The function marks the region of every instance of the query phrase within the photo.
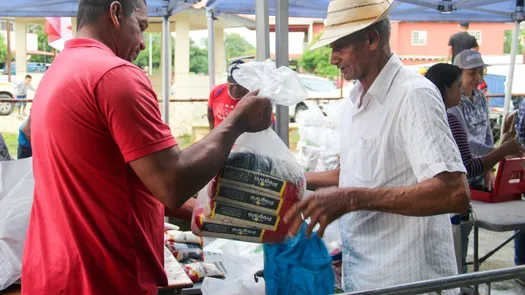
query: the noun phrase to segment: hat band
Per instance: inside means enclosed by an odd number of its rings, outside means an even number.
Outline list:
[[[329,25],[326,27],[327,29],[330,28],[337,27],[353,23],[360,21],[359,22],[363,21],[372,20],[374,20],[378,18],[376,17],[370,17],[372,18],[361,19],[356,21],[356,20],[349,21],[341,23],[340,23]]]
[[[327,16],[334,13],[345,12],[345,11],[354,9],[370,7],[371,6],[383,5],[385,3],[383,2],[379,2],[377,3],[373,3],[357,5],[352,7],[347,7],[347,8],[330,11],[327,12]]]

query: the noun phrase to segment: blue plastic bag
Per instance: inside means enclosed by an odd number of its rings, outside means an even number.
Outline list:
[[[332,267],[332,259],[323,241],[314,233],[311,238],[305,238],[306,223],[303,223],[301,230],[296,237],[289,239],[283,243],[279,244],[264,244],[265,265],[264,270],[264,277],[267,295],[311,295],[334,294],[334,281],[335,279]]]

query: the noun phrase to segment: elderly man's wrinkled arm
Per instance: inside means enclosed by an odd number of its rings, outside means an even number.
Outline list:
[[[317,191],[310,197],[300,202],[287,213],[284,220],[291,224],[289,233],[293,236],[297,233],[303,220],[310,217],[311,221],[306,234],[311,233],[316,224],[320,224],[319,235],[322,236],[327,225],[348,213],[361,210],[376,211],[411,216],[427,216],[450,213],[463,213],[467,211],[470,201],[468,185],[464,172],[443,172],[430,179],[412,186],[393,188],[338,188],[334,187]]]

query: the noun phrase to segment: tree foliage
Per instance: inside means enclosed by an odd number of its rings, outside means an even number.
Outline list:
[[[7,48],[6,41],[3,35],[0,34],[0,63],[5,64],[7,57]]]
[[[256,52],[256,48],[239,34],[236,33],[226,34],[225,40],[225,44],[226,56],[228,59],[238,57],[250,55],[254,55]]]
[[[161,52],[161,34],[159,33],[146,33],[144,36],[144,41],[146,46],[145,50],[141,52],[135,61],[134,64],[142,68],[149,66],[149,39],[151,34],[152,40],[152,61],[153,69],[157,69],[160,68]]]
[[[505,31],[504,44],[504,53],[506,54],[510,54],[511,50],[512,42],[512,37],[513,33],[512,30],[507,30]],[[520,41],[518,45],[518,54],[522,54],[523,50],[523,46]],[[521,36],[519,37],[523,37],[525,33],[525,31],[522,30],[520,34]]]
[[[335,77],[339,76],[340,73],[337,67],[330,64],[331,50],[330,46],[325,46],[315,50],[306,49],[303,54],[299,60],[299,66],[304,70],[310,73],[325,77],[326,76]],[[313,39],[313,43],[320,39],[320,35],[316,35]]]
[[[53,49],[48,43],[48,35],[44,33],[44,26],[40,25],[34,25],[34,31],[37,35],[38,44],[37,45],[38,50],[46,52],[53,53]],[[38,55],[32,54],[30,60],[28,61],[32,62],[45,63],[51,63],[55,57],[52,56]]]
[[[190,72],[193,73],[199,74],[201,73],[208,74],[208,52],[207,39],[201,39],[199,46],[194,40],[190,39]]]
[[[196,42],[190,38],[190,72],[198,74],[208,74],[208,41],[206,37]],[[226,57],[228,58],[246,55],[255,54],[255,47],[238,34],[232,33],[225,36],[225,45]],[[160,68],[161,56],[161,33],[152,33],[152,50],[153,56],[152,61],[153,65],[153,69],[157,70]],[[146,50],[142,51],[134,63],[139,67],[143,68],[149,64],[149,50],[147,47]],[[145,39],[146,47],[149,46],[149,34],[145,34]],[[176,40],[172,39],[172,49],[174,49]],[[174,50],[172,50],[172,62],[174,59]]]

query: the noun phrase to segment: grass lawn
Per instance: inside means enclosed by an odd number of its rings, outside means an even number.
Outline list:
[[[18,134],[14,133],[2,133],[2,135],[6,143],[8,150],[10,154],[13,159],[16,159],[17,152],[18,138]]]

